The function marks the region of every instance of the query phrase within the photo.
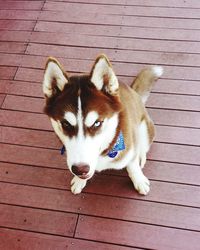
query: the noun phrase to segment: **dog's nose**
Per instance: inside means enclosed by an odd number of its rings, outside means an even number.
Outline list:
[[[76,165],[72,165],[72,172],[76,175],[78,176],[85,175],[89,172],[90,168],[89,165],[82,163]]]

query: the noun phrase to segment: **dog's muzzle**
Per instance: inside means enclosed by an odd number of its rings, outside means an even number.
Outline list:
[[[73,164],[71,169],[73,174],[74,174],[80,178],[83,179],[87,179],[88,177],[88,175],[87,175],[90,169],[89,165],[82,163],[78,163],[80,164],[74,165]]]

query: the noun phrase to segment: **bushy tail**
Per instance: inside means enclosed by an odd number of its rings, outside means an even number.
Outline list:
[[[137,75],[134,81],[131,86],[141,97],[144,104],[145,104],[149,96],[151,90],[155,82],[163,73],[163,68],[159,66],[152,66],[154,67],[150,67],[143,70]]]

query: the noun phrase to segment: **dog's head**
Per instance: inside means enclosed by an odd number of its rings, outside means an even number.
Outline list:
[[[121,104],[118,93],[119,91],[119,86],[117,78],[108,59],[105,55],[100,55],[96,60],[89,75],[70,76],[64,71],[58,61],[53,58],[49,58],[46,65],[43,84],[43,89],[46,99],[45,113],[49,116],[53,127],[56,133],[66,148],[67,156],[67,165],[72,173],[84,179],[88,179],[93,176],[99,156],[108,149],[115,136],[118,125],[119,113],[121,109]]]

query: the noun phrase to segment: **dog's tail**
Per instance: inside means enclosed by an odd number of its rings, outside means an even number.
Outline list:
[[[151,90],[155,82],[163,73],[163,68],[160,66],[152,66],[141,71],[136,77],[131,86],[141,97],[144,104],[145,104],[149,96]]]

